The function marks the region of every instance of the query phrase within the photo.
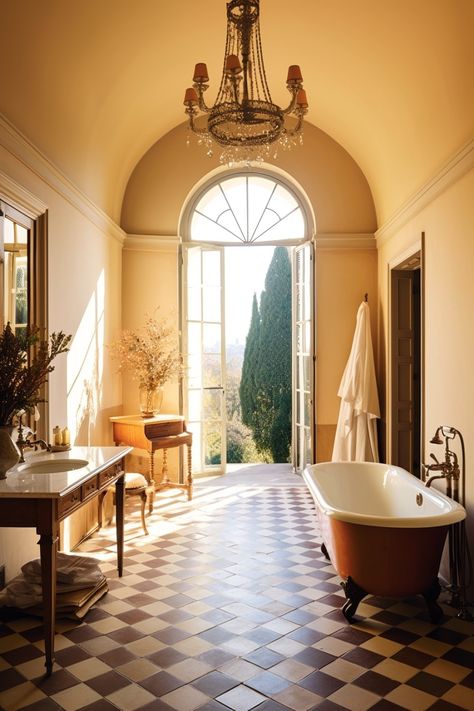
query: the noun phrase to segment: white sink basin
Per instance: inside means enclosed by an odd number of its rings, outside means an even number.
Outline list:
[[[83,459],[63,458],[62,459],[40,460],[33,462],[23,464],[18,467],[17,471],[23,474],[50,473],[64,472],[79,469],[88,465],[88,461]]]

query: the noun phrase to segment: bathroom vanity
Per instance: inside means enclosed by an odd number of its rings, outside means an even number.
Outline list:
[[[74,447],[66,452],[54,453],[40,452],[30,455],[24,464],[19,464],[8,472],[6,479],[0,480],[0,527],[34,527],[40,537],[39,541],[42,575],[45,643],[45,658],[46,673],[51,675],[54,659],[54,633],[56,606],[56,560],[60,522],[114,484],[116,489],[117,574],[122,575],[123,564],[124,516],[124,490],[125,456],[133,449],[129,446],[115,447]]]

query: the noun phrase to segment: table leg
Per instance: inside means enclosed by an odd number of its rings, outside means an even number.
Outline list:
[[[188,500],[192,500],[193,488],[192,465],[192,448],[191,444],[187,444],[187,456],[188,474],[187,478],[188,490]]]
[[[125,476],[123,473],[122,476],[116,481],[115,486],[116,521],[117,554],[117,568],[119,577],[122,577],[123,569],[124,530],[124,510],[125,488]]]
[[[42,581],[44,625],[45,655],[46,659],[45,664],[47,676],[51,675],[54,661],[54,647],[56,604],[56,565],[58,536],[54,533],[41,533],[39,542],[40,548],[41,571]]]

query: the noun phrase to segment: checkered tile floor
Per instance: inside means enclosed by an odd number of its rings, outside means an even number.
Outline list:
[[[106,528],[81,548],[101,558],[111,591],[90,611],[82,625],[67,620],[58,623],[56,664],[51,678],[43,679],[42,629],[37,618],[19,617],[0,622],[0,707],[5,711],[24,709],[31,711],[115,711],[226,711],[286,711],[353,709],[359,711],[474,709],[474,625],[455,618],[455,611],[444,604],[445,617],[438,627],[430,623],[422,599],[395,600],[367,598],[359,605],[357,623],[349,626],[339,609],[344,600],[338,578],[321,553],[313,503],[302,481],[285,469],[259,468],[257,477],[234,474],[218,480],[197,483],[194,500],[189,504],[176,489],[159,496],[149,522],[150,536],[143,536],[137,507],[127,513],[125,575],[119,580],[115,571],[114,528]]]

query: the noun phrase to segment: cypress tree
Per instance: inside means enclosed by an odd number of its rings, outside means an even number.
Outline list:
[[[256,378],[258,363],[258,357],[260,333],[260,316],[256,294],[254,293],[253,300],[251,321],[246,340],[242,370],[241,380],[239,389],[240,397],[242,422],[248,427],[253,429],[256,406],[256,401],[257,389]]]
[[[277,247],[267,272],[264,291],[261,298],[260,317],[260,346],[256,378],[257,384],[257,400],[256,415],[260,421],[262,430],[256,443],[258,448],[271,450],[274,462],[285,462],[289,460],[291,437],[291,396],[292,390],[291,367],[291,266],[288,251],[285,247]]]

